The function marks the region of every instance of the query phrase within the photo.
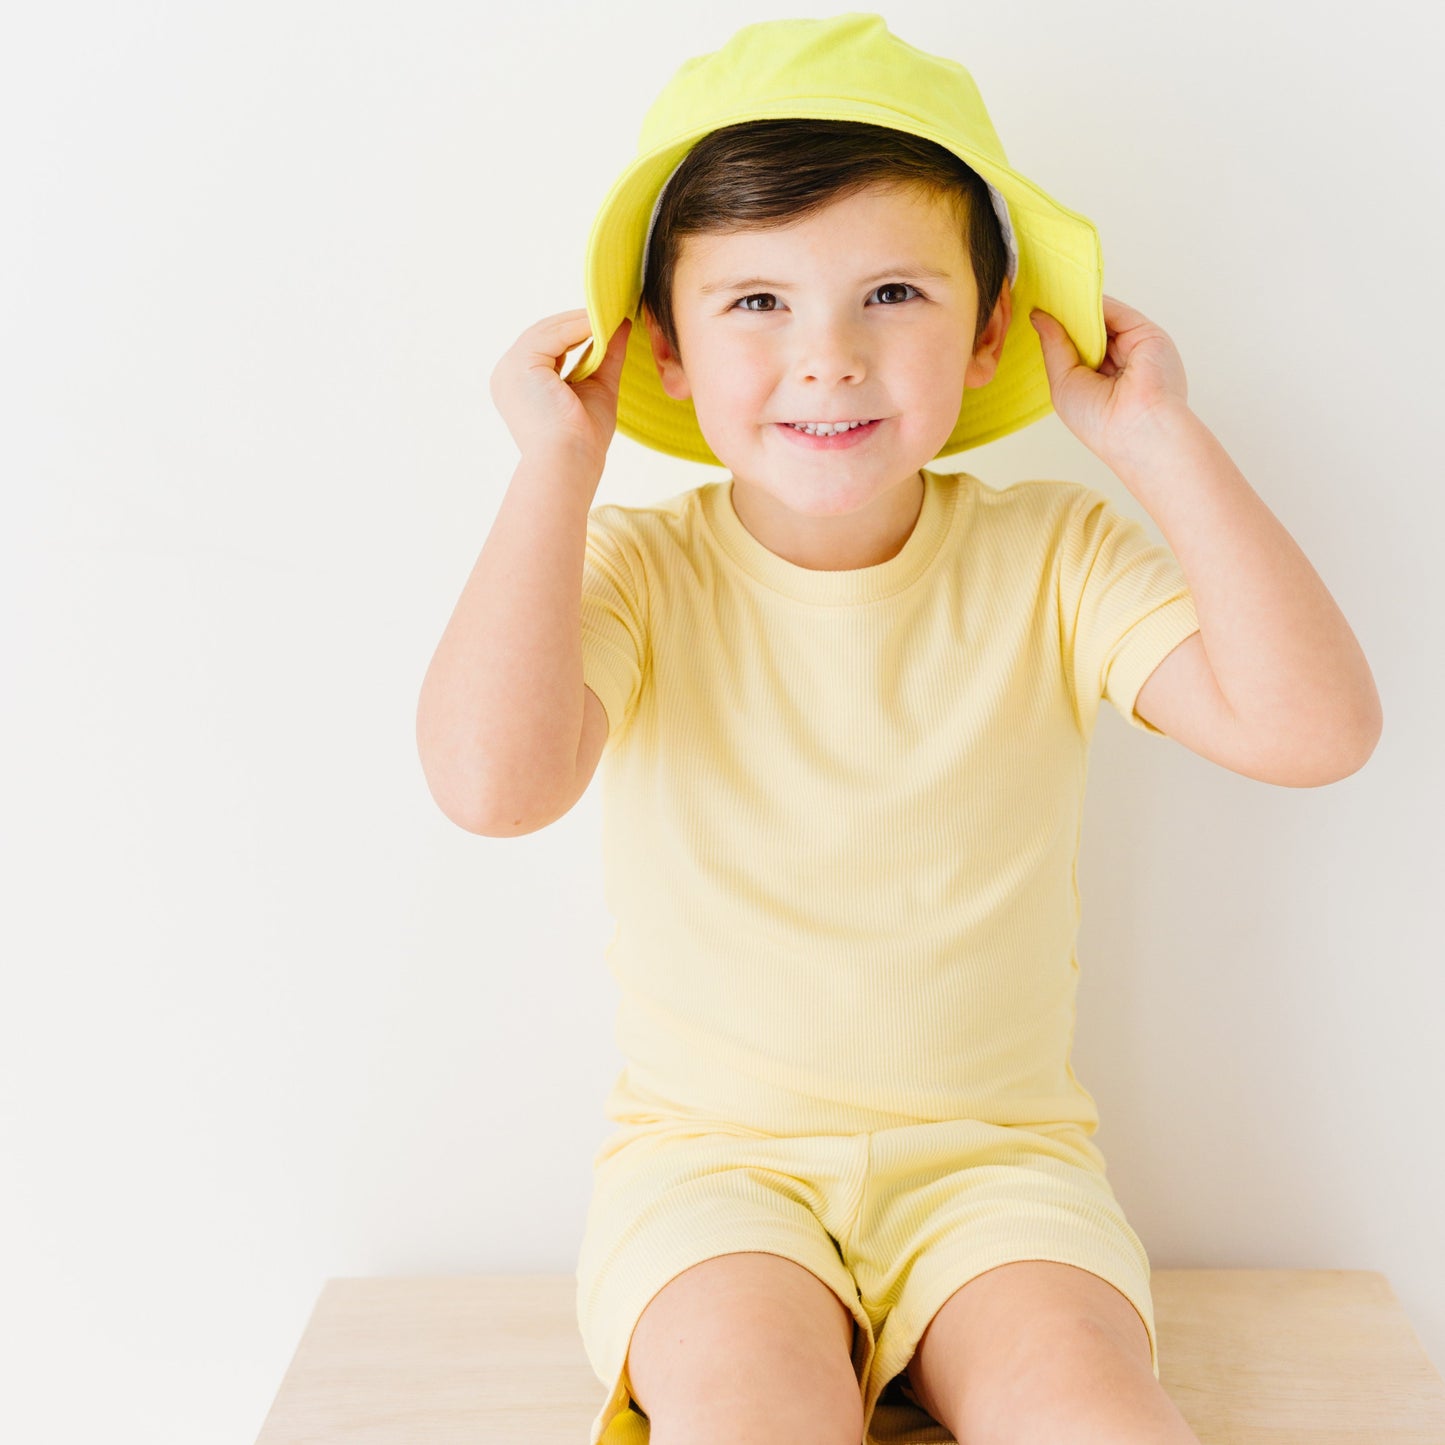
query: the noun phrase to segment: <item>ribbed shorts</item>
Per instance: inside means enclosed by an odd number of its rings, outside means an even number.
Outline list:
[[[857,1321],[852,1361],[864,1402],[864,1445],[900,1445],[918,1433],[940,1443],[939,1425],[922,1410],[902,1374],[929,1322],[951,1294],[975,1276],[1004,1263],[1023,1260],[1059,1261],[1085,1269],[1114,1285],[1132,1302],[1148,1330],[1154,1373],[1159,1374],[1148,1257],[1107,1183],[1104,1155],[1077,1124],[1004,1126],[970,1120],[927,1122],[854,1135],[776,1136],[746,1128],[670,1121],[623,1126],[604,1142],[593,1160],[594,1184],[576,1270],[578,1323],[589,1360],[609,1393],[591,1428],[590,1445],[645,1445],[649,1422],[633,1399],[624,1366],[634,1327],[651,1298],[673,1277],[704,1260],[736,1251],[771,1252],[803,1265],[835,1291]]]

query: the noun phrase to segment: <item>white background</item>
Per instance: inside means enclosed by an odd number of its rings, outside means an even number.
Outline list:
[[[583,304],[581,258],[593,211],[633,152],[644,109],[676,66],[759,18],[839,12],[805,5],[248,3],[50,4],[11,16],[0,62],[0,409],[4,1006],[0,1013],[4,1414],[16,1440],[200,1445],[253,1440],[327,1276],[574,1270],[615,1052],[596,787],[556,826],[517,840],[480,839],[452,826],[429,798],[413,739],[419,683],[517,461],[486,384],[498,356],[537,318]],[[1278,789],[1226,771],[1101,709],[1086,809],[1076,1073],[1098,1098],[1112,1183],[1156,1266],[1340,1268],[1385,1272],[1437,1366],[1445,1364],[1441,767],[1441,93],[1423,5],[889,4],[894,33],[969,66],[1016,167],[1100,228],[1109,290],[1166,327],[1186,360],[1191,402],[1318,568],[1367,651],[1384,704],[1385,736],[1363,771],[1323,789]],[[945,463],[999,487],[1033,476],[1078,479],[1147,516],[1112,474],[1055,417]],[[645,504],[721,476],[617,437],[597,501]]]

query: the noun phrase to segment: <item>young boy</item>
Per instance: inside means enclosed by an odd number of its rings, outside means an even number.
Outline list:
[[[1380,705],[1361,649],[1312,567],[1187,405],[1182,361],[1162,329],[1102,293],[1097,233],[1009,167],[971,78],[959,64],[908,47],[874,14],[756,24],[680,70],[647,115],[638,159],[608,193],[588,243],[588,308],[540,320],[501,358],[491,388],[522,458],[424,683],[417,732],[430,789],[455,822],[494,838],[536,831],[572,808],[606,752],[604,854],[624,1068],[606,1104],[619,1129],[600,1148],[578,1272],[579,1325],[607,1394],[591,1445],[851,1445],[952,1439],[970,1445],[1169,1445],[1197,1439],[1160,1385],[1147,1253],[1115,1201],[1096,1145],[1097,1109],[1070,1067],[1077,971],[1077,856],[1089,740],[1100,704],[1241,774],[1288,786],[1319,786],[1361,767],[1380,732]],[[1090,488],[1054,480],[996,489],[928,463],[1025,425],[1052,408],[1155,517],[1173,553]],[[591,506],[615,430],[730,474],[649,507]],[[588,336],[610,342],[562,378],[564,358]]]

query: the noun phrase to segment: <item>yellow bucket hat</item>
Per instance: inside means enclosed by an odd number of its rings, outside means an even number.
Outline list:
[[[1102,253],[1093,222],[1061,205],[1010,167],[972,76],[960,63],[921,51],[893,35],[879,14],[851,12],[833,18],[766,21],[745,26],[718,50],[685,61],[650,107],[641,126],[637,157],[613,184],[593,221],[584,262],[585,295],[593,342],[565,379],[579,381],[598,369],[608,342],[625,316],[633,318],[619,383],[617,429],[644,445],[681,458],[722,466],[702,435],[691,399],[674,400],[663,390],[640,311],[644,261],[663,188],[691,149],[707,133],[741,122],[789,117],[855,121],[896,129],[934,142],[956,155],[987,182],[1009,255],[1014,314],[995,375],[985,387],[964,391],[957,425],[938,455],[947,456],[1018,430],[1053,409],[1040,343],[1027,318],[1035,305],[1061,320],[1085,364],[1097,369],[1105,353],[1107,338],[1102,306]]]

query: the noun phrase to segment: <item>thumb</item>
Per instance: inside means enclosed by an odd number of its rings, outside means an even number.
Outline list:
[[[1030,313],[1030,321],[1039,336],[1046,369],[1051,379],[1079,365],[1080,361],[1078,353],[1064,326],[1048,312],[1035,308]]]
[[[631,318],[624,317],[609,342],[604,359],[597,371],[597,375],[603,384],[610,390],[616,390],[619,384],[621,371],[625,358],[628,340],[632,325]]]

